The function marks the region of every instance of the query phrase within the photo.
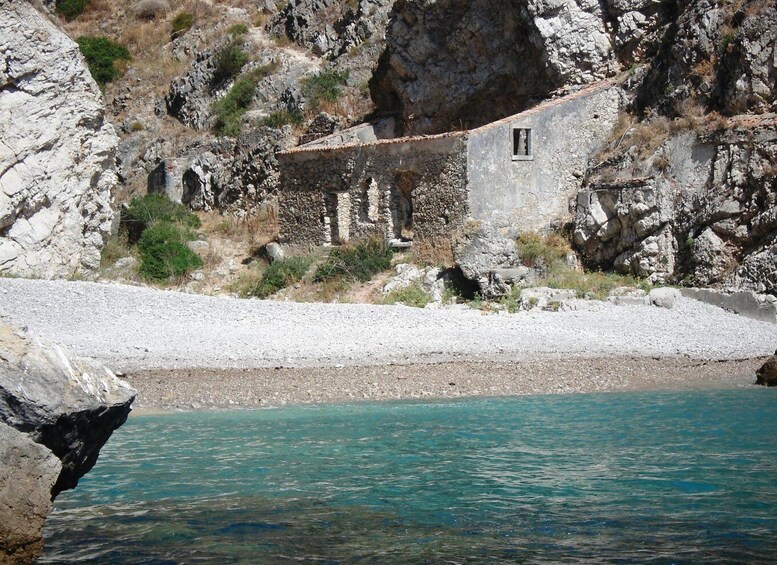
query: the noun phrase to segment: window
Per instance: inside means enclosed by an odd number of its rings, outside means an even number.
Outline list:
[[[513,128],[512,132],[513,138],[513,160],[530,160],[533,158],[532,151],[532,130],[529,128]]]

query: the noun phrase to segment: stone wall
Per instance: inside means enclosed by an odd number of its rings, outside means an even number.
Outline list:
[[[546,103],[526,112],[469,132],[468,153],[468,179],[471,214],[474,219],[488,222],[498,227],[512,226],[517,231],[540,230],[554,224],[562,224],[572,220],[574,199],[580,187],[591,156],[603,145],[610,135],[622,104],[621,89],[609,83],[604,83],[575,94]],[[516,128],[530,131],[529,155],[514,156],[513,132]]]
[[[466,140],[463,134],[359,145],[353,145],[314,150],[300,149],[279,154],[281,181],[279,197],[279,221],[281,228],[281,240],[289,243],[336,244],[377,234],[389,238],[429,238],[452,233],[463,223],[468,211],[466,196]]]

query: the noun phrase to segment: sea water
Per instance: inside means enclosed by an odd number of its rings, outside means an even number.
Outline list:
[[[43,563],[435,563],[602,562],[777,562],[777,390],[755,388],[742,390],[565,395],[431,402],[362,403],[214,413],[206,412],[131,417],[102,450],[99,462],[74,490],[61,494],[45,527],[46,547]]]

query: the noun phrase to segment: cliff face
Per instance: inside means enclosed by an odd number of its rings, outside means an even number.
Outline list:
[[[118,140],[111,125],[104,121],[101,94],[85,65],[76,44],[26,1],[0,0],[0,271],[23,276],[62,277],[99,267],[101,248],[110,230],[112,215],[110,204],[111,190],[115,184],[114,154]]]
[[[559,87],[589,83],[614,74],[624,66],[640,60],[655,49],[662,27],[671,16],[671,3],[654,0],[610,0],[606,2],[583,0],[507,0],[499,3],[486,0],[401,0],[395,3],[386,39],[387,46],[370,85],[373,98],[380,111],[401,114],[407,134],[425,134],[476,126],[521,111]]]
[[[96,462],[99,451],[114,431],[125,422],[136,392],[97,361],[75,357],[56,345],[42,343],[0,322],[0,562],[31,563],[42,548],[40,533],[43,523],[51,508],[51,501],[63,490],[75,487],[78,481]]]

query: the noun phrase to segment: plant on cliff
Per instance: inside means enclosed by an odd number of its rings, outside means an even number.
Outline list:
[[[283,110],[279,110],[272,113],[262,121],[262,124],[268,127],[275,128],[281,128],[286,125],[300,126],[303,122],[304,118],[299,112],[290,112],[284,109]]]
[[[340,72],[332,71],[321,71],[315,75],[304,78],[301,82],[303,93],[308,100],[309,107],[314,111],[318,110],[322,102],[336,102],[342,94],[342,86],[346,84],[349,74],[348,70]]]
[[[259,81],[274,71],[278,64],[272,63],[271,64],[260,67],[242,75],[223,98],[214,102],[211,109],[216,119],[214,126],[216,133],[234,137],[240,133],[242,125],[242,118],[252,102]]]
[[[193,26],[194,20],[194,15],[188,12],[181,12],[175,16],[171,23],[171,35],[173,39],[184,34]]]
[[[242,42],[236,37],[232,37],[234,38],[221,48],[214,56],[214,70],[211,82],[211,89],[216,89],[229,81],[238,75],[243,67],[248,61],[248,55],[244,50]]]
[[[317,268],[314,278],[315,283],[336,279],[365,282],[370,280],[376,274],[390,268],[394,250],[382,238],[374,237],[353,245],[346,245],[332,249],[326,262]]]
[[[187,242],[194,238],[194,233],[189,229],[181,225],[166,221],[159,221],[144,230],[138,243],[141,262],[139,272],[146,279],[157,281],[163,281],[175,276],[182,276],[203,265],[202,259],[187,246]]]
[[[85,59],[90,72],[102,90],[107,83],[119,78],[123,73],[127,63],[132,59],[127,48],[104,37],[93,37],[81,36],[76,41]]]
[[[66,20],[70,21],[78,17],[84,10],[89,3],[90,0],[56,0],[56,11],[63,16]]]

